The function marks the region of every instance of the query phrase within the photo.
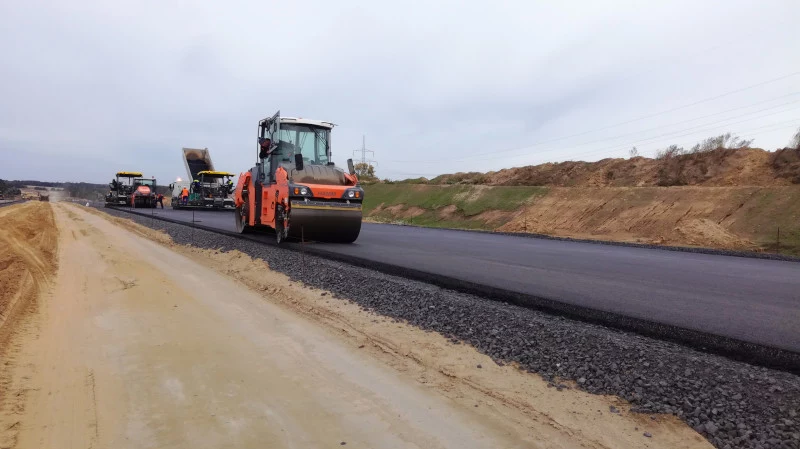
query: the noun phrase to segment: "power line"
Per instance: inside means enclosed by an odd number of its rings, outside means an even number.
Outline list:
[[[747,134],[747,136],[752,136],[762,134],[766,132],[770,132],[785,127],[789,124],[792,123],[800,125],[800,117],[786,121],[762,126],[743,131],[742,134]],[[393,172],[395,174],[407,176],[417,176],[434,177],[440,174],[419,173]],[[629,146],[618,147],[617,150],[626,150],[630,148]],[[700,131],[694,132],[686,135],[695,134],[708,131]],[[752,132],[757,131],[759,132]]]
[[[670,58],[666,60],[663,58],[654,59],[648,62],[629,61],[632,63],[637,63],[647,68],[632,72],[616,80],[618,82],[620,82],[635,78],[641,79],[644,74],[649,73],[659,68],[659,63],[663,66],[665,62],[669,62],[669,65],[675,65],[675,62],[687,59],[693,58],[698,55],[722,48],[749,38],[755,34],[763,34],[754,28],[737,33],[737,37],[733,39],[715,45],[692,53],[682,53],[675,58]],[[416,136],[429,134],[431,133],[409,133],[394,137],[401,138],[409,136]],[[777,22],[772,30],[781,30],[786,28],[778,24],[787,24],[790,22]],[[388,161],[391,162],[399,162],[397,161]]]
[[[743,109],[783,98],[800,94],[800,92],[796,92],[790,94],[777,97],[767,100],[707,115],[647,129],[605,138],[588,141],[571,145],[571,148],[603,142],[616,140],[625,137],[644,133],[656,130],[669,128],[669,127],[731,112],[738,109]],[[716,121],[702,124],[679,130],[672,131],[671,133],[688,131],[694,128],[702,127],[766,111],[800,102],[800,99],[788,102],[766,108],[741,114]],[[474,156],[458,159],[454,159],[447,161],[451,163],[472,161],[477,158]],[[560,150],[555,148],[537,150],[535,154],[540,154]],[[503,157],[509,159],[528,155],[531,153],[522,153]],[[755,119],[775,114],[768,114],[754,117],[751,119]],[[779,112],[786,112],[797,108],[790,108]],[[431,161],[421,161],[422,165]],[[669,135],[669,133],[657,136],[658,137]],[[481,155],[478,157],[485,157]]]
[[[662,134],[657,136],[641,140],[635,141],[625,145],[627,147],[644,143],[648,144],[665,137],[676,138],[685,137],[701,133],[706,133],[725,127],[738,124],[751,122],[758,119],[789,111],[798,109],[798,107],[794,107],[753,118],[725,124],[719,124],[711,123],[700,126],[716,125],[706,128],[700,129],[696,129],[698,126]],[[588,152],[577,154],[591,154],[607,150],[611,148],[619,148],[620,144],[619,144],[608,147],[592,150]],[[793,119],[789,121],[791,122],[797,119]]]
[[[749,113],[720,120],[660,134],[653,137],[635,141],[625,144],[628,148],[633,145],[637,145],[645,142],[657,140],[666,137],[676,138],[696,134],[702,132],[707,132],[725,126],[725,127],[738,124],[750,122],[761,118],[768,117],[773,115],[798,109],[798,107],[792,107],[767,114],[763,114],[755,117],[730,123],[722,123],[729,120],[759,112],[769,110],[775,108],[767,108]],[[574,155],[591,154],[607,150],[612,148],[616,148],[623,144],[615,144],[611,146],[600,148],[581,153],[577,153]],[[687,134],[680,134],[694,129],[706,127],[711,125],[718,125],[713,127],[693,131]],[[555,148],[537,152],[537,154],[547,153],[560,150]],[[778,107],[796,103],[800,100],[786,103],[776,106]],[[525,154],[520,154],[513,157],[525,156]]]
[[[728,110],[690,119],[650,128],[643,130],[605,138],[576,144],[572,146],[580,146],[617,139],[620,138],[671,127],[677,125],[728,113],[739,109],[743,109],[757,105],[770,102],[779,99],[800,94],[800,92],[795,92],[790,94],[759,102],[744,106],[728,109]],[[800,100],[795,100],[755,111],[753,111],[723,119],[716,122],[707,123],[699,126],[705,126],[711,124],[729,120],[765,111],[800,102]]]
[[[748,86],[730,91],[680,106],[610,125],[590,130],[572,134],[517,147],[500,150],[491,151],[492,154],[521,150],[548,143],[558,142],[563,140],[613,128],[662,115],[701,104],[748,90],[769,84],[798,75],[800,71],[796,71],[782,76]],[[419,162],[408,160],[396,160],[388,162],[398,163],[413,162]],[[453,160],[443,159],[441,160],[429,160],[426,162],[451,162]]]
[[[732,125],[743,123],[751,122],[757,119],[797,109],[797,107],[787,109],[736,122],[724,124],[708,127],[707,126],[719,122],[714,122],[674,131],[656,136],[631,142],[624,144],[615,144],[610,146],[578,153],[573,153],[572,156],[584,156],[602,152],[612,153],[617,151],[630,149],[634,145],[649,145],[655,141],[665,137],[676,138],[685,137],[697,134],[707,133]],[[773,127],[777,129],[799,120],[795,118],[790,120],[766,125],[739,132],[741,134],[750,134],[754,131],[764,128]],[[560,150],[558,149],[551,149],[540,153],[545,153]],[[522,154],[515,157],[526,156],[526,154]],[[694,129],[699,127],[707,127],[701,129]]]
[[[645,142],[655,140],[659,138],[651,138],[624,145],[617,145],[613,146],[581,153],[573,154],[576,156],[583,156],[593,154],[600,152],[612,152],[627,149],[634,145],[640,145]],[[708,133],[730,125],[732,124],[725,124],[699,130],[692,131],[688,133],[672,136],[674,138],[686,137],[702,133]],[[790,123],[798,122],[796,118],[782,122],[774,123],[754,128],[740,132],[739,134],[748,134],[753,130],[758,130],[767,127],[775,127],[777,129]],[[736,122],[741,123],[752,121],[750,120]],[[645,143],[646,146],[654,142]],[[775,113],[786,112],[784,111],[780,111]]]

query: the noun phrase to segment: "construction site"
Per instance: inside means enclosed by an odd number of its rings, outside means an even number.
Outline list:
[[[139,171],[116,172],[103,202],[56,195],[57,189],[0,203],[0,447],[798,447],[798,404],[800,404],[799,259],[779,254],[747,253],[699,247],[617,246],[592,240],[542,240],[511,232],[497,234],[362,222],[362,203],[373,191],[381,203],[368,209],[371,215],[404,209],[388,204],[387,190],[361,184],[350,160],[345,170],[330,162],[332,122],[282,117],[279,113],[258,122],[256,165],[240,174],[216,170],[208,149],[181,148],[186,179],[168,183],[166,202],[156,179]],[[463,211],[480,201],[480,194],[452,196],[451,202]],[[390,204],[413,204],[411,190]],[[410,186],[431,198],[431,186]]]
[[[0,120],[0,449],[317,449],[800,449],[800,63],[795,28],[800,2],[582,2],[427,2],[423,5],[385,2],[197,2],[8,2],[0,7],[0,46],[3,50]]]

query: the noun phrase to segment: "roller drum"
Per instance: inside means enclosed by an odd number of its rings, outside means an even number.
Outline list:
[[[360,203],[319,202],[309,201],[291,201],[289,232],[290,238],[329,242],[350,243],[356,240],[360,232],[362,217],[362,208]]]

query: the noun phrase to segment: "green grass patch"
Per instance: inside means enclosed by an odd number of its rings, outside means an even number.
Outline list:
[[[434,212],[427,211],[421,215],[416,216],[412,218],[397,218],[387,213],[378,213],[371,216],[370,219],[377,222],[394,223],[401,223],[418,226],[437,228],[479,230],[493,230],[497,226],[492,226],[481,220],[467,217],[463,218],[447,219],[443,219]]]
[[[448,186],[430,185],[384,184],[365,185],[364,211],[367,215],[382,203],[386,207],[402,203],[408,207],[418,207],[431,212],[453,204],[461,215],[469,217],[491,210],[511,211],[516,210],[535,198],[546,194],[548,189],[544,187],[522,186],[499,186],[495,187],[483,186],[455,185]]]

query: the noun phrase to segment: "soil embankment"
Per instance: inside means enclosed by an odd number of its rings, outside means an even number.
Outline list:
[[[50,204],[42,202],[31,202],[23,204],[8,206],[0,210],[0,336],[7,328],[11,328],[14,320],[32,304],[41,292],[47,288],[56,268],[57,242],[57,233]]]
[[[563,237],[664,245],[704,247],[732,250],[779,252],[791,255],[800,255],[800,186],[766,187],[615,187],[593,188],[473,186],[393,185],[377,184],[366,187],[365,214],[370,221],[410,224],[425,226],[542,234]]]
[[[503,169],[495,172],[481,173],[473,172],[441,175],[427,182],[430,184],[474,184],[504,186],[610,187],[675,186],[683,185],[708,186],[780,186],[800,183],[800,149],[785,148],[770,152],[756,148],[729,149],[721,148],[716,150],[652,158],[641,157],[604,159],[597,162],[569,161]]]
[[[639,157],[628,159],[607,159],[596,162],[567,162],[515,168],[486,173],[460,173],[411,182],[379,183],[366,186],[365,213],[368,220],[426,226],[543,234],[561,237],[666,245],[704,247],[728,250],[765,251],[800,256],[800,150],[786,149],[770,152],[757,149],[722,150],[655,159]]]

